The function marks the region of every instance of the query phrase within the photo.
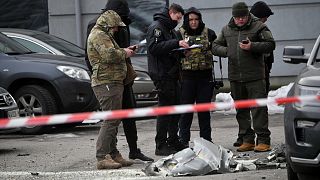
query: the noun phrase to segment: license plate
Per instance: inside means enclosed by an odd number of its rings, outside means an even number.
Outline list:
[[[12,110],[7,112],[8,118],[11,118],[9,119],[14,118],[20,117],[19,116],[19,110],[18,109],[16,110]]]

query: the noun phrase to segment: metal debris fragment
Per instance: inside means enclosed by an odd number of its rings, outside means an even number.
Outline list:
[[[193,175],[195,176],[200,175],[204,175],[213,172],[223,173],[224,172],[230,172],[229,163],[232,158],[233,154],[230,150],[226,149],[221,146],[212,143],[202,138],[198,138],[194,140],[194,146],[192,150],[190,147],[169,156],[161,159],[156,162],[149,165],[143,170],[146,175],[153,176],[176,176]]]

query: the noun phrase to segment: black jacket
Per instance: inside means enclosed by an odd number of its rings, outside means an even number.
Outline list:
[[[174,79],[172,80],[178,79],[179,64],[177,56],[171,51],[174,49],[179,48],[179,41],[177,38],[176,32],[174,30],[178,22],[171,20],[168,8],[164,8],[162,12],[154,14],[154,21],[149,27],[147,32],[147,36],[146,41],[147,39],[148,63],[148,68],[149,74],[153,81],[157,81],[165,79]]]

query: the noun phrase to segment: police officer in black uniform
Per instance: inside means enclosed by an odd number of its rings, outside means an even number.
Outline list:
[[[188,48],[189,46],[185,40],[178,40],[174,29],[182,18],[184,11],[180,5],[176,4],[172,4],[169,8],[165,7],[161,12],[154,14],[154,21],[149,27],[147,32],[148,68],[149,74],[158,90],[159,96],[159,106],[166,106],[180,104],[179,93],[180,89],[178,80],[179,78],[179,58],[171,51],[180,47]],[[166,156],[181,150],[184,148],[180,142],[177,134],[178,130],[179,115],[157,116],[157,128],[156,126],[157,133],[155,138],[156,146],[155,155]]]

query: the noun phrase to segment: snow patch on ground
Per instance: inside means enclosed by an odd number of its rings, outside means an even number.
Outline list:
[[[274,99],[287,97],[288,91],[290,90],[293,85],[293,83],[288,84],[290,85],[280,87],[279,89],[275,90],[271,90],[268,94],[268,100],[272,100]],[[228,93],[220,93],[216,95],[216,101],[214,102],[218,102],[233,103],[234,101],[232,97],[230,92]],[[268,113],[271,114],[280,114],[284,112],[284,107],[283,105],[279,106],[274,104],[268,104]],[[232,108],[228,109],[219,111],[215,111],[218,113],[222,113],[226,115],[231,114],[236,114],[236,112],[235,108]]]
[[[47,138],[74,138],[81,137],[77,135],[72,133],[65,133],[63,134],[46,134],[42,135],[45,136]]]

